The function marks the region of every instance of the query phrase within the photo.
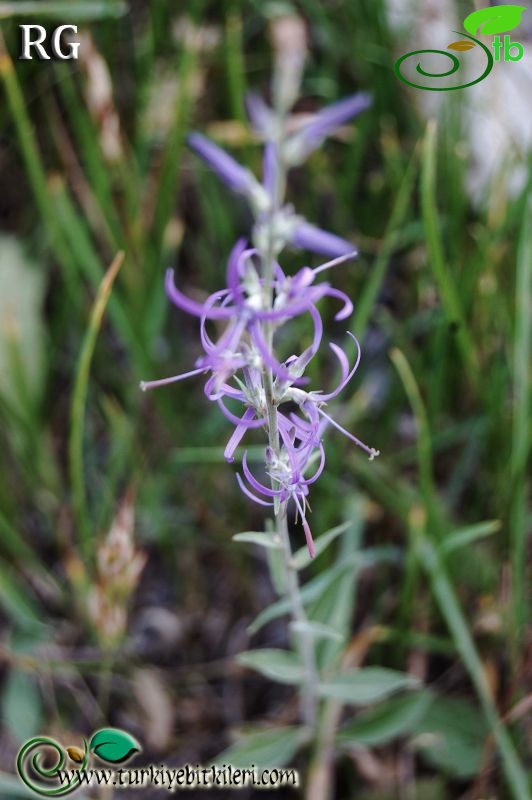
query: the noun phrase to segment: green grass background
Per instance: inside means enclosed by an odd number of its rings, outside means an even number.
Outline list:
[[[87,73],[82,64],[17,60],[20,3],[2,3],[0,150],[2,177],[0,268],[5,269],[0,396],[0,651],[2,724],[0,755],[5,797],[19,796],[10,774],[16,749],[27,737],[46,730],[74,740],[106,721],[136,732],[159,726],[138,700],[138,683],[147,673],[176,715],[156,755],[206,760],[227,745],[233,725],[291,718],[287,691],[250,681],[231,667],[233,655],[248,647],[247,624],[273,598],[264,562],[230,538],[238,531],[263,529],[263,514],[242,497],[221,452],[231,429],[194,380],[144,395],[138,381],[189,370],[198,354],[196,323],[170,307],[162,288],[165,267],[176,264],[180,285],[212,291],[220,286],[230,245],[250,226],[246,209],[187,150],[183,138],[192,127],[214,134],[251,168],[260,171],[260,152],[246,129],[243,98],[249,87],[267,93],[271,62],[267,23],[275,4],[192,1],[184,5],[164,1],[148,3],[69,3],[110,70],[112,109],[120,123],[120,157],[109,159],[102,148],[102,123],[87,106]],[[375,758],[411,765],[403,794],[377,787],[349,754],[337,761],[338,797],[520,797],[531,768],[530,581],[526,469],[530,448],[530,281],[532,242],[530,186],[512,198],[504,165],[480,209],[472,206],[465,189],[468,162],[463,110],[468,91],[447,94],[440,123],[425,122],[393,74],[394,46],[381,2],[301,2],[296,6],[309,25],[309,52],[301,109],[308,111],[361,89],[373,93],[374,107],[357,120],[345,141],[331,141],[293,176],[290,199],[308,219],[358,243],[360,258],[336,274],[337,284],[355,300],[355,313],[347,325],[360,339],[364,356],[356,378],[335,406],[336,418],[382,454],[373,464],[333,431],[327,436],[327,471],[312,492],[312,528],[318,534],[357,514],[363,547],[396,547],[398,557],[364,571],[357,580],[351,645],[364,647],[363,663],[419,671],[441,699],[443,751],[416,731],[400,745],[382,746]],[[128,608],[127,632],[112,644],[86,613],[91,587],[98,584],[98,549],[125,496],[135,505],[134,541],[148,561],[136,588],[119,602]],[[165,648],[167,629],[153,631],[161,651],[143,643],[145,609],[166,613],[181,633]],[[103,277],[118,250],[126,255],[114,282],[94,303]],[[27,20],[67,21],[58,3],[43,3]],[[325,349],[311,372],[315,383],[335,378]],[[258,645],[283,642],[282,623],[262,633]],[[310,568],[311,577],[333,563],[329,552]],[[203,32],[203,44],[182,25],[185,19]],[[327,335],[340,341],[344,332],[330,322]],[[286,264],[296,270],[302,256],[291,254]]]

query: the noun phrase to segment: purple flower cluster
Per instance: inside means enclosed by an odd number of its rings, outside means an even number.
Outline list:
[[[323,408],[351,381],[360,361],[360,349],[355,337],[356,357],[351,367],[345,351],[333,342],[329,345],[339,364],[340,380],[332,391],[309,390],[305,370],[321,345],[323,326],[317,303],[330,296],[341,303],[334,319],[343,321],[354,309],[348,296],[320,278],[323,273],[357,256],[352,244],[307,222],[289,206],[281,204],[286,173],[291,167],[299,165],[329,134],[370,105],[367,95],[359,94],[323,109],[304,125],[287,135],[273,113],[259,97],[251,95],[247,108],[256,131],[265,141],[262,183],[215,144],[197,132],[189,137],[189,144],[228,187],[246,197],[255,215],[252,246],[242,239],[234,245],[227,264],[225,287],[199,303],[182,293],[175,285],[173,270],[167,270],[165,285],[168,298],[180,309],[199,318],[203,353],[192,371],[161,380],[140,383],[144,390],[202,374],[207,376],[204,391],[209,400],[215,402],[235,428],[224,451],[226,460],[233,463],[235,451],[249,429],[264,428],[269,438],[264,461],[269,483],[262,482],[250,469],[245,452],[242,461],[242,474],[237,473],[237,481],[244,494],[261,506],[285,507],[292,500],[303,526],[311,556],[315,551],[307,516],[309,488],[318,479],[326,464],[322,439],[325,428],[331,424],[374,458],[378,453],[340,426]],[[280,360],[273,345],[274,335],[284,325],[299,316],[308,316],[313,331],[312,342],[302,353]],[[306,249],[332,259],[313,269],[304,265],[295,275],[286,275],[278,261],[279,252],[287,245]],[[225,324],[222,334],[214,341],[209,330],[211,320]]]

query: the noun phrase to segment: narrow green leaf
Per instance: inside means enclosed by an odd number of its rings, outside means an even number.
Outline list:
[[[412,744],[431,765],[457,778],[466,779],[476,775],[482,763],[483,754],[489,730],[481,711],[466,698],[437,697],[430,705],[424,714],[417,721],[413,728],[415,737]]]
[[[299,727],[282,727],[246,734],[234,745],[219,755],[215,760],[214,764],[230,764],[235,768],[248,768],[254,765],[259,770],[282,767],[288,764],[305,741],[305,737]]]
[[[275,681],[285,684],[297,684],[304,680],[304,670],[295,654],[291,652],[278,649],[268,648],[263,649],[248,651],[238,655],[236,660],[242,665],[250,668]]]
[[[345,640],[345,638],[342,634],[330,627],[316,622],[291,622],[289,627],[297,634],[306,634],[315,639],[330,639],[337,642],[341,642]]]
[[[305,605],[309,604],[317,600],[324,591],[346,570],[351,570],[360,564],[360,557],[357,553],[353,558],[349,559],[340,565],[335,565],[309,581],[301,590],[301,596]],[[286,599],[281,599],[268,607],[261,612],[251,624],[248,628],[249,634],[254,634],[269,622],[289,612],[290,608],[289,604]]]
[[[274,549],[282,549],[282,544],[278,535],[274,533],[270,533],[250,531],[248,531],[235,534],[232,538],[233,540],[239,542],[250,543],[258,545],[262,547]]]
[[[345,672],[338,675],[332,680],[320,684],[320,696],[336,699],[348,704],[361,706],[370,704],[402,690],[415,688],[419,685],[419,681],[412,677],[403,673],[388,669],[376,667],[366,667]]]
[[[345,573],[350,572],[356,573],[361,570],[372,567],[382,562],[401,563],[401,552],[399,548],[391,547],[383,547],[381,548],[369,548],[361,552],[357,552],[348,557],[339,558],[339,562],[334,565],[308,582],[302,587],[301,594],[303,602],[307,606],[318,601],[323,594]],[[250,634],[254,634],[269,622],[289,612],[290,606],[284,598],[270,605],[260,613],[247,629]]]
[[[458,529],[449,535],[441,544],[441,552],[446,555],[481,539],[499,532],[501,528],[501,522],[497,519],[478,523]]]
[[[337,737],[337,741],[342,745],[361,744],[373,747],[385,744],[399,737],[409,734],[420,721],[433,700],[433,696],[429,691],[411,692],[391,698],[368,711],[358,715],[355,719],[342,728]]]

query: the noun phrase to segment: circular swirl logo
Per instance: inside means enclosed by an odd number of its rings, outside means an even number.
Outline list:
[[[418,61],[416,70],[422,77],[440,79],[446,78],[456,73],[461,68],[461,62],[457,56],[444,50],[423,49],[410,52],[402,56],[396,61],[394,69],[396,76],[404,83],[414,88],[432,91],[451,91],[466,88],[480,82],[486,78],[493,68],[494,60],[490,50],[480,41],[472,36],[455,31],[452,31],[466,37],[474,43],[466,47],[469,43],[456,42],[448,46],[452,49],[466,51],[478,44],[483,50],[487,59],[486,67],[483,73],[475,79],[464,84],[449,86],[428,86],[411,81],[401,72],[403,64],[407,59],[427,53],[440,55],[451,61],[452,65],[448,70],[436,73],[425,70]]]
[[[92,736],[89,743],[83,738],[83,748],[72,746],[64,748],[56,741],[49,737],[36,737],[25,743],[18,753],[16,765],[19,776],[26,786],[37,794],[47,797],[63,797],[80,788],[80,774],[86,770],[91,753],[100,760],[113,765],[123,763],[141,750],[139,743],[128,733],[120,729],[106,728],[98,731]],[[76,769],[66,769],[67,758],[76,764]],[[53,751],[53,760],[50,765],[50,751]]]
[[[61,774],[65,768],[68,753],[53,739],[46,737],[37,737],[28,741],[20,750],[17,759],[17,770],[22,781],[31,789],[38,794],[49,797],[65,796],[80,787],[79,781],[74,776],[65,782],[61,781]],[[83,740],[84,750],[75,747],[77,757],[74,759],[83,770],[87,767],[89,753],[86,740]],[[50,750],[54,750],[55,760],[51,765],[45,766],[44,761]],[[68,748],[69,751],[75,748]]]

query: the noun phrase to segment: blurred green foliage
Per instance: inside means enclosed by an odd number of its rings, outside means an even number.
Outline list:
[[[195,323],[170,308],[161,286],[165,268],[175,263],[180,284],[214,290],[220,283],[230,245],[247,226],[246,211],[185,149],[185,134],[194,126],[211,133],[251,168],[260,172],[259,153],[245,124],[243,96],[250,87],[267,93],[271,53],[266,31],[276,4],[191,1],[186,7],[163,1],[130,6],[84,24],[81,62],[17,62],[18,17],[2,19],[0,145],[4,193],[0,263],[2,292],[0,410],[0,603],[6,630],[0,650],[6,667],[2,717],[8,742],[33,722],[25,704],[37,685],[50,693],[34,714],[51,728],[93,725],[99,718],[89,702],[76,704],[80,684],[105,715],[117,679],[129,681],[127,640],[107,654],[97,618],[86,611],[98,580],[98,549],[128,491],[134,496],[136,545],[148,553],[149,588],[128,599],[132,627],[139,607],[160,604],[197,620],[219,601],[218,572],[231,584],[222,593],[231,627],[261,611],[273,596],[253,591],[264,564],[230,539],[235,531],[262,530],[262,514],[241,497],[222,454],[229,427],[192,381],[142,396],[138,382],[191,368],[198,353]],[[440,697],[431,709],[448,750],[428,738],[429,718],[399,729],[432,768],[434,795],[421,780],[419,796],[452,797],[454,779],[469,780],[490,796],[505,797],[489,736],[497,743],[511,796],[525,800],[525,754],[531,743],[530,715],[518,711],[532,690],[527,642],[530,625],[526,465],[530,454],[530,274],[532,262],[530,184],[517,196],[508,195],[505,169],[481,209],[473,206],[466,192],[466,129],[459,110],[467,95],[449,101],[440,125],[424,123],[393,75],[393,42],[381,2],[301,2],[297,7],[308,23],[310,46],[301,110],[309,110],[360,89],[372,91],[374,104],[344,141],[333,141],[294,176],[292,201],[308,218],[357,243],[361,258],[339,275],[340,287],[356,301],[351,327],[362,343],[363,359],[352,388],[337,405],[341,421],[382,452],[373,464],[333,432],[327,438],[328,470],[312,492],[313,530],[321,533],[356,515],[365,547],[400,547],[401,558],[377,558],[345,583],[341,625],[356,649],[365,630],[379,630],[364,650],[363,661],[393,669],[419,668]],[[88,328],[98,288],[118,250],[126,252],[100,327]],[[342,537],[309,570],[314,581],[359,548],[358,535],[342,544]],[[214,657],[207,647],[188,645],[190,666]],[[338,775],[348,788],[358,783],[351,762]],[[284,745],[295,753],[299,734],[286,727]],[[97,15],[100,3],[80,3],[80,13]],[[331,375],[324,352],[314,374]],[[216,659],[234,655],[219,644]],[[335,656],[337,645],[329,640],[322,647]],[[276,722],[273,704],[262,715]],[[463,711],[463,732],[452,726]],[[344,335],[331,323],[330,337]],[[8,273],[17,261],[18,280]]]

